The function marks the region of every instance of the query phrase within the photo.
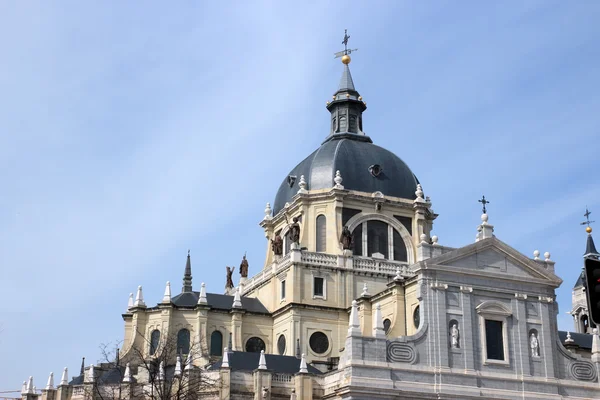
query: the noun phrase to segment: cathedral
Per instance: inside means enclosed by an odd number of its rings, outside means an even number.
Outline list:
[[[49,379],[43,391],[35,390],[32,377],[23,383],[22,400],[145,399],[493,399],[600,399],[600,340],[588,312],[582,274],[573,289],[573,332],[558,331],[555,290],[562,284],[549,253],[525,256],[494,235],[493,219],[486,212],[486,198],[482,198],[483,211],[472,242],[458,248],[445,247],[431,231],[437,215],[416,174],[394,153],[375,144],[362,125],[367,106],[355,86],[350,70],[350,50],[341,51],[342,71],[340,85],[326,105],[330,117],[329,132],[324,132],[322,144],[284,176],[272,203],[267,204],[260,225],[267,240],[265,262],[259,273],[248,277],[248,262],[244,256],[238,269],[228,269],[224,292],[211,293],[205,284],[193,279],[191,256],[188,252],[180,293],[173,293],[168,282],[160,304],[146,304],[140,286],[123,313],[124,339],[114,358],[95,365],[84,363],[72,377],[67,369]],[[598,257],[588,225],[585,257]]]

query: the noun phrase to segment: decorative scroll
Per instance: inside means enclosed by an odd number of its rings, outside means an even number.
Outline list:
[[[596,369],[592,363],[587,361],[576,361],[569,364],[569,369],[571,374],[576,380],[585,381],[595,381],[597,377]]]
[[[408,363],[412,364],[416,362],[417,354],[415,348],[409,344],[396,341],[389,341],[387,344],[387,358],[389,362],[395,362]]]

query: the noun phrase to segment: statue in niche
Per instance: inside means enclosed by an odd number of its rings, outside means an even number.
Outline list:
[[[229,289],[233,289],[234,287],[232,276],[234,269],[234,268],[227,266],[226,269],[227,269],[226,284],[225,288],[228,290]]]
[[[340,242],[342,245],[343,250],[352,250],[353,246],[353,238],[352,234],[349,229],[348,226],[344,226],[340,237]]]
[[[277,256],[281,256],[283,253],[283,241],[282,237],[278,234],[277,234],[274,239],[271,239],[271,245],[273,253]]]
[[[241,277],[246,278],[248,277],[248,274],[249,264],[246,258],[246,254],[244,254],[242,261],[240,265],[239,272],[241,276]]]
[[[456,349],[460,348],[459,341],[459,337],[460,333],[456,322],[454,322],[451,327],[450,330],[451,343],[451,347]]]
[[[300,225],[298,222],[299,219],[295,216],[292,221],[293,221],[292,224],[289,224],[289,236],[292,242],[298,245],[299,245],[300,239]],[[287,222],[287,217],[286,220]]]
[[[535,357],[539,357],[539,342],[537,336],[533,331],[530,336],[530,347],[532,352],[532,356]]]

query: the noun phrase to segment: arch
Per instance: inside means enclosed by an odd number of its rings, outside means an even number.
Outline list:
[[[345,115],[341,115],[339,118],[339,126],[338,131],[341,132],[346,132],[347,130],[347,120]]]
[[[317,216],[315,225],[316,229],[316,252],[326,252],[326,241],[327,225],[326,216],[322,214]]]
[[[407,253],[407,262],[412,265],[415,261],[415,249],[412,241],[412,237],[406,228],[396,219],[383,214],[373,213],[361,213],[352,217],[347,223],[349,230],[352,231],[359,225],[370,220],[377,220],[388,223],[394,229],[398,231],[406,247]]]
[[[221,332],[217,330],[216,330],[211,334],[210,345],[210,355],[213,356],[222,356],[223,346],[223,336]]]
[[[387,318],[383,320],[383,325],[385,334],[387,335],[389,333],[392,324],[390,319],[388,318]]]
[[[158,348],[160,339],[160,330],[156,329],[152,331],[150,341],[150,345],[149,354],[153,356],[156,352]]]
[[[482,314],[487,314],[504,316],[508,316],[512,315],[512,311],[505,305],[499,302],[492,300],[484,301],[476,307],[477,313]]]
[[[188,329],[184,328],[178,331],[177,340],[177,352],[181,354],[188,354],[190,350],[190,332]]]

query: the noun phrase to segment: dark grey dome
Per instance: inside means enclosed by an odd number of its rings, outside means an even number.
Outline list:
[[[342,185],[348,190],[353,190],[371,193],[379,191],[386,195],[409,199],[415,199],[416,187],[419,181],[409,168],[401,159],[391,152],[372,143],[369,137],[350,134],[333,136],[294,168],[284,179],[277,193],[274,203],[273,211],[275,215],[297,194],[301,175],[304,175],[308,190],[332,188],[336,171],[339,170],[343,179]]]

